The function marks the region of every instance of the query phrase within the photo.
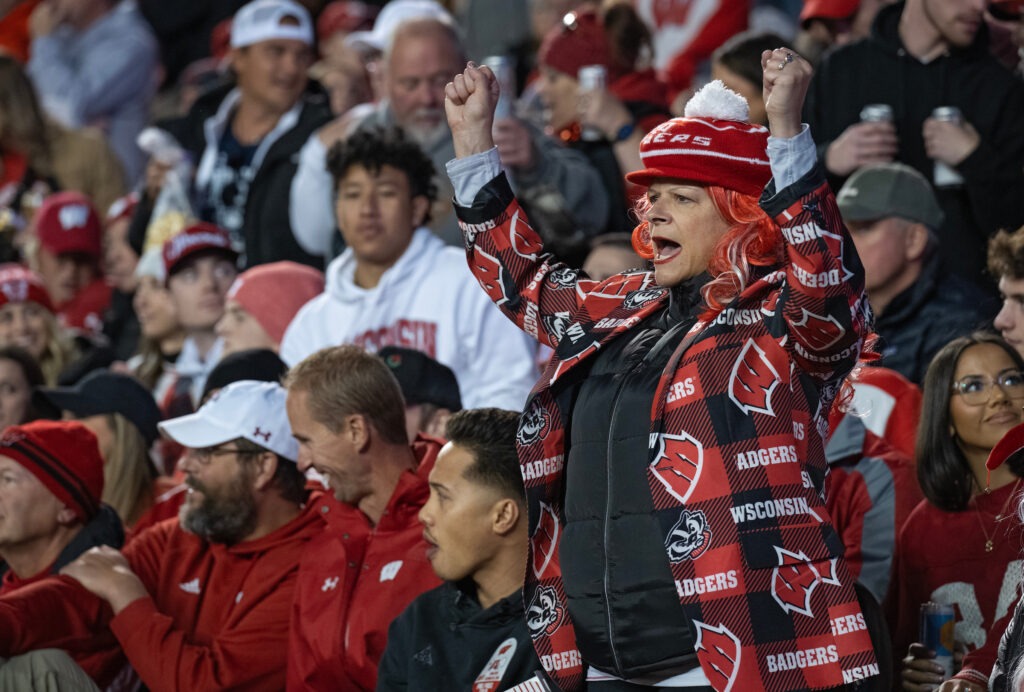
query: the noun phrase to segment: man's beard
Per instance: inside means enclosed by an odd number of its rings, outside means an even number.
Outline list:
[[[425,150],[429,150],[433,145],[442,140],[443,137],[450,136],[450,131],[448,127],[444,112],[441,111],[439,120],[435,126],[427,126],[418,124],[407,124],[402,127],[407,137]]]
[[[232,545],[241,541],[253,531],[257,522],[257,508],[255,499],[249,486],[251,480],[248,474],[242,471],[225,487],[212,493],[208,487],[192,479],[186,480],[187,484],[204,494],[200,505],[191,508],[188,501],[182,506],[179,517],[182,528],[213,543]]]

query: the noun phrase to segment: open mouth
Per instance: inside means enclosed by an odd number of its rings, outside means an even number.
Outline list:
[[[653,260],[654,264],[659,264],[669,261],[680,254],[682,248],[679,244],[671,240],[656,236],[652,238],[655,254]]]

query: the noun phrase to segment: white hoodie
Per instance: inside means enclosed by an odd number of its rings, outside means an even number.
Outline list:
[[[353,282],[356,260],[350,247],[327,267],[325,292],[310,301],[299,311],[284,334],[280,350],[281,359],[290,367],[321,348],[353,342],[373,352],[387,344],[420,350],[452,369],[457,377],[464,408],[491,406],[520,411],[539,374],[535,365],[536,344],[493,305],[468,268],[464,252],[446,245],[424,226],[415,230],[408,248],[373,289],[363,289]]]

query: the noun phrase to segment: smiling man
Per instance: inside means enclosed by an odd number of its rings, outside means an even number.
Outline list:
[[[328,161],[337,191],[336,214],[348,249],[327,267],[325,292],[304,305],[288,328],[281,343],[281,357],[290,366],[323,347],[351,342],[373,352],[390,345],[416,349],[447,366],[454,372],[466,407],[493,406],[519,410],[536,378],[534,362],[535,346],[491,305],[467,267],[464,251],[446,245],[425,226],[436,191],[433,164],[415,143],[393,129],[360,131],[333,148]]]
[[[315,469],[326,481],[333,496],[318,503],[329,527],[308,546],[303,556],[291,620],[288,672],[288,690],[375,690],[378,663],[385,648],[388,625],[417,595],[439,583],[429,567],[417,514],[428,498],[427,476],[441,447],[439,440],[420,436],[410,445],[406,432],[404,403],[398,383],[383,360],[352,345],[321,350],[292,368],[286,378],[288,415],[299,446],[299,469]]]
[[[532,677],[541,668],[528,630],[521,593],[527,553],[527,519],[525,497],[515,443],[519,414],[494,408],[459,411],[448,420],[446,432],[449,441],[439,455],[429,476],[430,498],[419,514],[432,568],[445,584],[421,595],[390,625],[387,648],[379,670],[378,691],[453,689],[483,691],[506,689]]]
[[[143,684],[153,692],[192,689],[280,690],[284,686],[288,612],[291,604],[300,554],[307,541],[322,531],[323,523],[317,503],[307,502],[303,475],[296,470],[297,449],[285,414],[285,391],[277,384],[245,381],[227,386],[195,413],[159,424],[162,432],[187,448],[180,464],[190,490],[177,520],[164,521],[134,538],[122,553],[108,547],[92,549],[62,571],[62,577],[48,577],[0,599],[0,657],[57,645],[74,654],[114,639]]]
[[[326,96],[308,88],[307,70],[313,62],[314,25],[305,7],[291,0],[258,0],[244,4],[233,17],[230,40],[231,69],[236,78],[234,83],[204,93],[185,117],[164,125],[197,162],[195,188],[200,218],[229,230],[234,244],[243,252],[243,267],[281,260],[290,260],[319,267],[322,260],[302,250],[294,239],[289,222],[290,186],[297,167],[296,154],[312,132],[331,118]]]

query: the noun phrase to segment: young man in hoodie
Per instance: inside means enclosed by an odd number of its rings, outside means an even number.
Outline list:
[[[429,476],[430,498],[419,514],[432,568],[445,584],[419,596],[389,627],[388,645],[380,665],[377,690],[436,690],[445,688],[489,692],[510,687],[533,677],[541,668],[526,623],[522,594],[527,555],[527,520],[525,496],[515,443],[519,414],[494,408],[459,411],[448,420],[446,433],[449,443],[442,449]]]
[[[911,166],[932,182],[945,218],[937,230],[943,268],[995,290],[985,273],[986,239],[1000,228],[1018,228],[1024,221],[1024,169],[1020,163],[1024,158],[1024,84],[990,55],[984,14],[986,3],[979,0],[908,0],[881,8],[868,38],[839,48],[825,57],[816,73],[805,102],[804,119],[813,133],[833,190],[839,190],[847,177],[864,165],[896,161]],[[892,122],[862,122],[861,111],[867,104],[886,104],[892,108]],[[963,114],[960,122],[933,117],[934,108],[953,105]]]
[[[281,346],[281,358],[291,366],[323,347],[352,342],[373,352],[389,344],[420,350],[455,371],[465,407],[495,406],[519,411],[536,378],[535,346],[492,306],[467,267],[464,251],[446,245],[425,226],[436,191],[433,165],[420,148],[397,129],[360,131],[331,149],[328,165],[336,183],[338,224],[348,248],[328,266],[325,292],[305,305],[286,330]],[[494,264],[491,290],[504,291],[502,268]]]
[[[243,381],[225,387],[196,413],[159,424],[162,432],[187,448],[180,463],[190,490],[177,520],[163,521],[135,538],[122,553],[107,547],[92,549],[62,570],[62,577],[49,577],[0,599],[0,657],[58,645],[73,653],[116,644],[143,684],[153,692],[220,689],[280,690],[284,687],[289,613],[300,555],[308,540],[324,529],[318,504],[307,501],[304,476],[296,469],[297,450],[285,411],[285,392],[278,384]],[[104,688],[111,680],[96,680]]]

